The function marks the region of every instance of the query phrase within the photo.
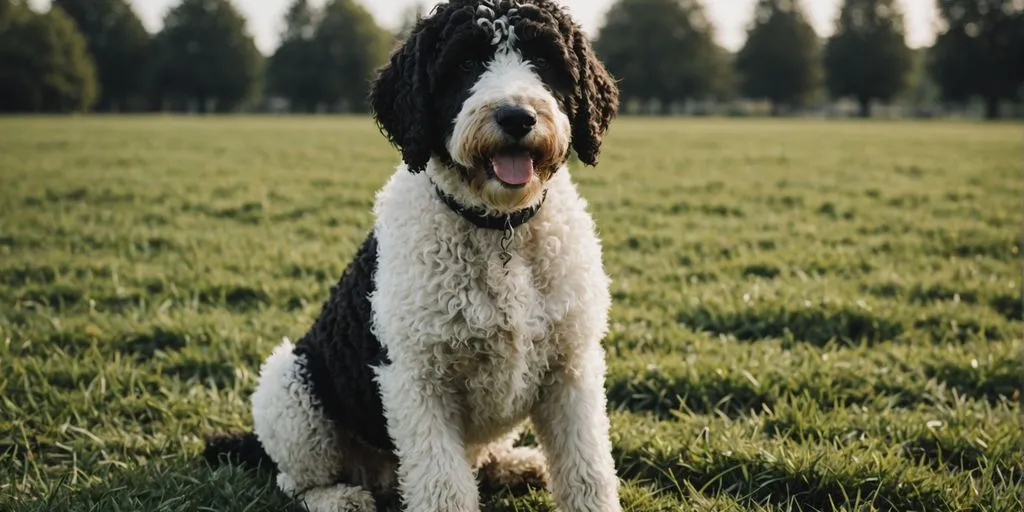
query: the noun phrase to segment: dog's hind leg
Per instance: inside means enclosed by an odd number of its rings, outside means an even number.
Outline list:
[[[494,489],[507,487],[515,493],[524,492],[530,488],[537,489],[545,488],[547,481],[547,465],[543,453],[536,447],[521,446],[516,448],[514,445],[521,432],[519,428],[500,439],[485,446],[473,455],[474,465],[478,470],[480,479],[485,489]]]
[[[309,512],[376,512],[376,504],[372,494],[361,487],[340,483],[328,486],[316,487],[304,490],[296,488],[288,475],[281,473],[278,477],[278,486],[285,492],[296,497]]]
[[[375,510],[374,498],[370,491],[360,486],[340,483],[353,468],[346,468],[344,437],[335,425],[323,415],[311,392],[310,385],[304,378],[305,359],[293,353],[293,344],[286,339],[264,362],[257,388],[252,397],[254,431],[267,453],[276,463],[280,472],[277,478],[279,488],[302,502],[310,512],[367,512]],[[347,465],[355,464],[357,460],[348,460]]]

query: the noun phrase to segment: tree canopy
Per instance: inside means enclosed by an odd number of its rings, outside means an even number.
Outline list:
[[[979,95],[985,100],[987,118],[1000,117],[999,105],[1002,100],[1018,98],[1024,81],[1024,8],[1019,0],[938,0],[939,14],[947,28],[937,36],[932,52],[931,71],[942,92],[943,99],[954,102],[962,102]]]
[[[164,20],[164,27],[156,37],[156,57],[160,65],[157,88],[163,100],[178,105],[191,103],[201,111],[231,111],[240,107],[257,92],[262,77],[262,58],[252,38],[245,30],[245,20],[229,0],[183,0],[180,4],[170,10]]]
[[[71,18],[59,7],[55,6],[43,14],[35,13],[20,2],[9,0],[0,0],[0,111],[13,112],[68,112],[88,110],[95,101],[97,88],[95,67],[88,52],[85,39]]]
[[[836,97],[854,97],[858,101],[861,117],[870,117],[872,100],[890,101],[905,89],[912,63],[912,54],[905,41],[902,13],[894,0],[846,0],[842,6],[835,33],[826,43],[824,61],[829,92]]]
[[[86,38],[88,49],[96,65],[100,86],[100,96],[97,107],[104,110],[121,110],[127,108],[139,108],[144,105],[144,99],[147,94],[151,69],[149,65],[149,50],[150,37],[127,0],[53,0],[53,5],[59,6],[71,16]]]
[[[24,13],[24,7],[16,0],[0,0],[0,33],[12,23],[15,17]]]
[[[287,98],[291,111],[367,112],[366,98],[373,76],[395,44],[407,38],[431,2],[410,0],[393,32],[382,29],[359,0],[289,0],[277,48],[265,63],[234,0],[174,0],[159,33],[150,36],[131,6],[135,0],[51,0],[47,12],[31,8],[37,0],[0,0],[0,111],[39,112],[157,110],[222,112],[279,105],[266,99]],[[942,25],[933,48],[908,49],[899,0],[842,0],[833,35],[822,44],[807,20],[800,0],[757,0],[744,45],[735,54],[716,44],[714,27],[706,15],[704,0],[614,0],[596,36],[593,47],[619,83],[623,106],[670,113],[681,104],[742,98],[771,101],[773,116],[789,107],[800,109],[825,84],[831,98],[851,98],[859,104],[861,116],[870,116],[872,104],[898,100],[920,113],[933,114],[938,101],[956,104],[984,100],[986,117],[999,117],[1004,102],[1024,100],[1024,4],[1019,0],[935,0]],[[729,105],[730,112],[742,112],[744,105]]]
[[[595,42],[595,49],[611,73],[619,80],[624,103],[631,100],[659,100],[666,110],[675,102],[708,97],[720,80],[723,54],[713,41],[713,27],[706,17],[701,3],[697,0],[619,0],[611,8]]]
[[[376,69],[386,61],[394,37],[379,27],[370,13],[354,0],[330,0],[324,7],[322,19],[312,39],[320,56],[322,88],[321,101],[342,111],[368,112],[367,98],[369,93],[370,81]]]
[[[758,0],[752,25],[748,32],[748,39],[737,55],[735,64],[743,93],[754,98],[765,98],[772,102],[773,113],[777,113],[781,105],[801,105],[818,85],[820,75],[819,46],[817,36],[806,18],[799,0]]]
[[[313,39],[318,23],[319,14],[310,4],[309,0],[295,0],[289,8],[285,16],[285,27],[281,35],[281,44],[267,62],[267,89],[269,93],[285,97],[291,101],[293,111],[308,112],[314,111],[321,96],[320,78],[322,70],[318,61],[318,53]]]
[[[268,63],[267,78],[270,92],[289,99],[293,110],[309,112],[321,107],[333,110],[363,112],[367,110],[366,98],[369,91],[369,83],[377,67],[385,62],[394,37],[377,26],[371,14],[353,0],[331,0],[320,10],[313,8],[307,0],[294,0],[285,16],[285,26],[281,44]]]

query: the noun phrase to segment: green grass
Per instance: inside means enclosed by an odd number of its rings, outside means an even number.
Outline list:
[[[607,346],[614,443],[627,511],[889,510],[1020,511],[1024,505],[1024,436],[1020,426],[1021,348],[1020,221],[1023,192],[1020,127],[982,124],[620,119],[612,128],[600,167],[573,170],[600,228],[615,300]],[[108,510],[298,510],[265,476],[230,467],[210,469],[199,457],[206,432],[249,426],[248,396],[255,385],[259,364],[282,336],[301,336],[372,222],[370,204],[398,158],[368,119],[153,118],[0,119],[0,509],[17,511]],[[523,496],[484,496],[488,510],[551,511],[546,491]]]

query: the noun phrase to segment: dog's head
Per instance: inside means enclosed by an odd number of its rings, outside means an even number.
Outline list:
[[[447,176],[439,177],[458,185],[480,204],[503,212],[538,201],[545,184],[567,160],[571,147],[583,163],[596,165],[602,138],[618,107],[618,87],[594,53],[582,29],[553,0],[451,0],[436,7],[430,16],[419,21],[412,33],[379,72],[371,92],[370,103],[383,133],[399,148],[410,172],[424,172],[430,159],[437,159]]]

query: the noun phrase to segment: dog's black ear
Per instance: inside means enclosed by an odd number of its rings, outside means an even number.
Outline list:
[[[428,104],[430,82],[428,65],[432,62],[429,54],[435,45],[437,36],[428,23],[421,20],[403,45],[393,52],[389,61],[379,70],[371,88],[369,102],[378,125],[389,141],[400,149],[404,161],[412,173],[423,172],[431,156],[431,145],[427,137],[433,132]]]
[[[574,94],[576,108],[571,117],[572,133],[572,145],[580,160],[588,165],[596,165],[601,148],[602,138],[618,109],[619,103],[619,90],[616,82],[596,55],[587,37],[579,28],[575,27],[570,37],[572,51],[576,58],[578,66]]]

